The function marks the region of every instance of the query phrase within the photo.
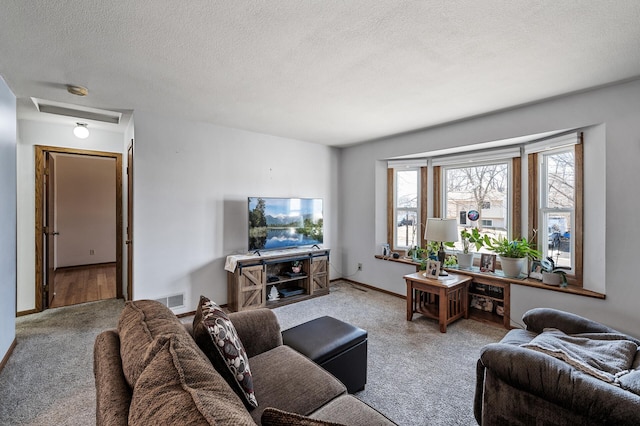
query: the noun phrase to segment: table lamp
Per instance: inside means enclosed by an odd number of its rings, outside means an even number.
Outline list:
[[[427,220],[424,238],[428,241],[440,242],[440,248],[438,252],[438,260],[441,266],[440,272],[439,276],[446,276],[448,275],[444,268],[445,252],[443,242],[453,242],[458,241],[458,232],[456,219],[427,218]]]

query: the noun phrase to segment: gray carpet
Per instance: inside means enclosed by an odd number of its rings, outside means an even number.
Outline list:
[[[95,389],[93,375],[93,341],[102,330],[116,326],[118,316],[124,305],[122,300],[111,299],[103,301],[47,310],[41,313],[20,317],[16,321],[16,332],[17,346],[0,375],[0,425],[95,425]]]
[[[283,330],[323,315],[328,315],[368,330],[368,369],[367,384],[364,391],[358,392],[356,396],[385,414],[399,425],[477,425],[473,416],[473,399],[475,384],[475,368],[480,349],[483,345],[498,341],[506,334],[506,330],[472,320],[461,319],[447,326],[447,333],[440,333],[437,321],[415,314],[412,322],[406,321],[406,300],[371,290],[361,291],[347,282],[339,282],[332,286],[330,295],[276,308],[276,313]]]
[[[405,300],[372,290],[362,291],[345,282],[333,283],[330,295],[274,309],[284,329],[323,315],[330,315],[366,329],[369,334],[368,382],[366,388],[356,396],[380,410],[400,425],[474,425],[472,405],[475,380],[475,364],[480,348],[485,344],[499,340],[507,331],[471,320],[460,320],[448,326],[446,335],[439,332],[437,322],[416,315],[412,322],[405,321]],[[18,318],[16,327],[18,344],[0,376],[0,425],[95,425],[95,393],[92,366],[93,341],[100,331],[114,327],[123,304],[122,300],[108,300],[52,310]]]

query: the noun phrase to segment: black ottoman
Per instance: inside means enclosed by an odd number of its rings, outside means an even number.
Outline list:
[[[309,358],[339,379],[346,387],[350,394],[364,389],[366,383],[367,367],[367,331],[328,316],[323,316],[282,332],[283,343],[289,346]]]

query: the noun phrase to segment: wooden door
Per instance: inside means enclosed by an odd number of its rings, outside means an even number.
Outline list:
[[[43,223],[45,224],[43,231],[43,237],[45,240],[46,254],[45,258],[44,303],[46,307],[51,306],[55,293],[55,239],[58,234],[56,230],[55,213],[55,186],[54,182],[55,172],[55,158],[52,154],[47,152],[45,156],[45,165],[44,179],[45,187],[45,203]]]
[[[134,168],[133,155],[133,139],[132,139],[127,152],[127,234],[126,238],[127,252],[127,300],[133,300],[133,295],[132,291],[133,283],[133,199],[133,172]]]
[[[236,268],[235,277],[236,282],[234,288],[229,296],[230,302],[230,306],[234,307],[236,311],[265,307],[266,303],[265,285],[266,279],[266,274],[264,266],[259,265],[255,266],[243,267]]]
[[[311,294],[325,294],[329,292],[328,260],[328,257],[324,256],[312,258],[311,263]]]
[[[83,150],[68,148],[35,145],[35,152],[35,242],[35,309],[26,313],[38,312],[44,310],[49,297],[46,293],[45,283],[47,282],[46,275],[48,270],[47,261],[48,256],[47,249],[49,242],[46,232],[47,188],[47,177],[45,173],[47,161],[50,153],[59,154],[57,153],[84,155],[98,157],[113,158],[115,162],[115,178],[116,198],[115,202],[116,218],[116,298],[122,298],[124,289],[123,274],[123,208],[122,154],[109,152]],[[53,295],[53,288],[48,292]]]

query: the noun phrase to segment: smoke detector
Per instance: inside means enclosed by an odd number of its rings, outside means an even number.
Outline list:
[[[83,97],[88,95],[88,90],[86,87],[74,85],[67,85],[67,91],[71,94],[78,96],[82,96]]]

